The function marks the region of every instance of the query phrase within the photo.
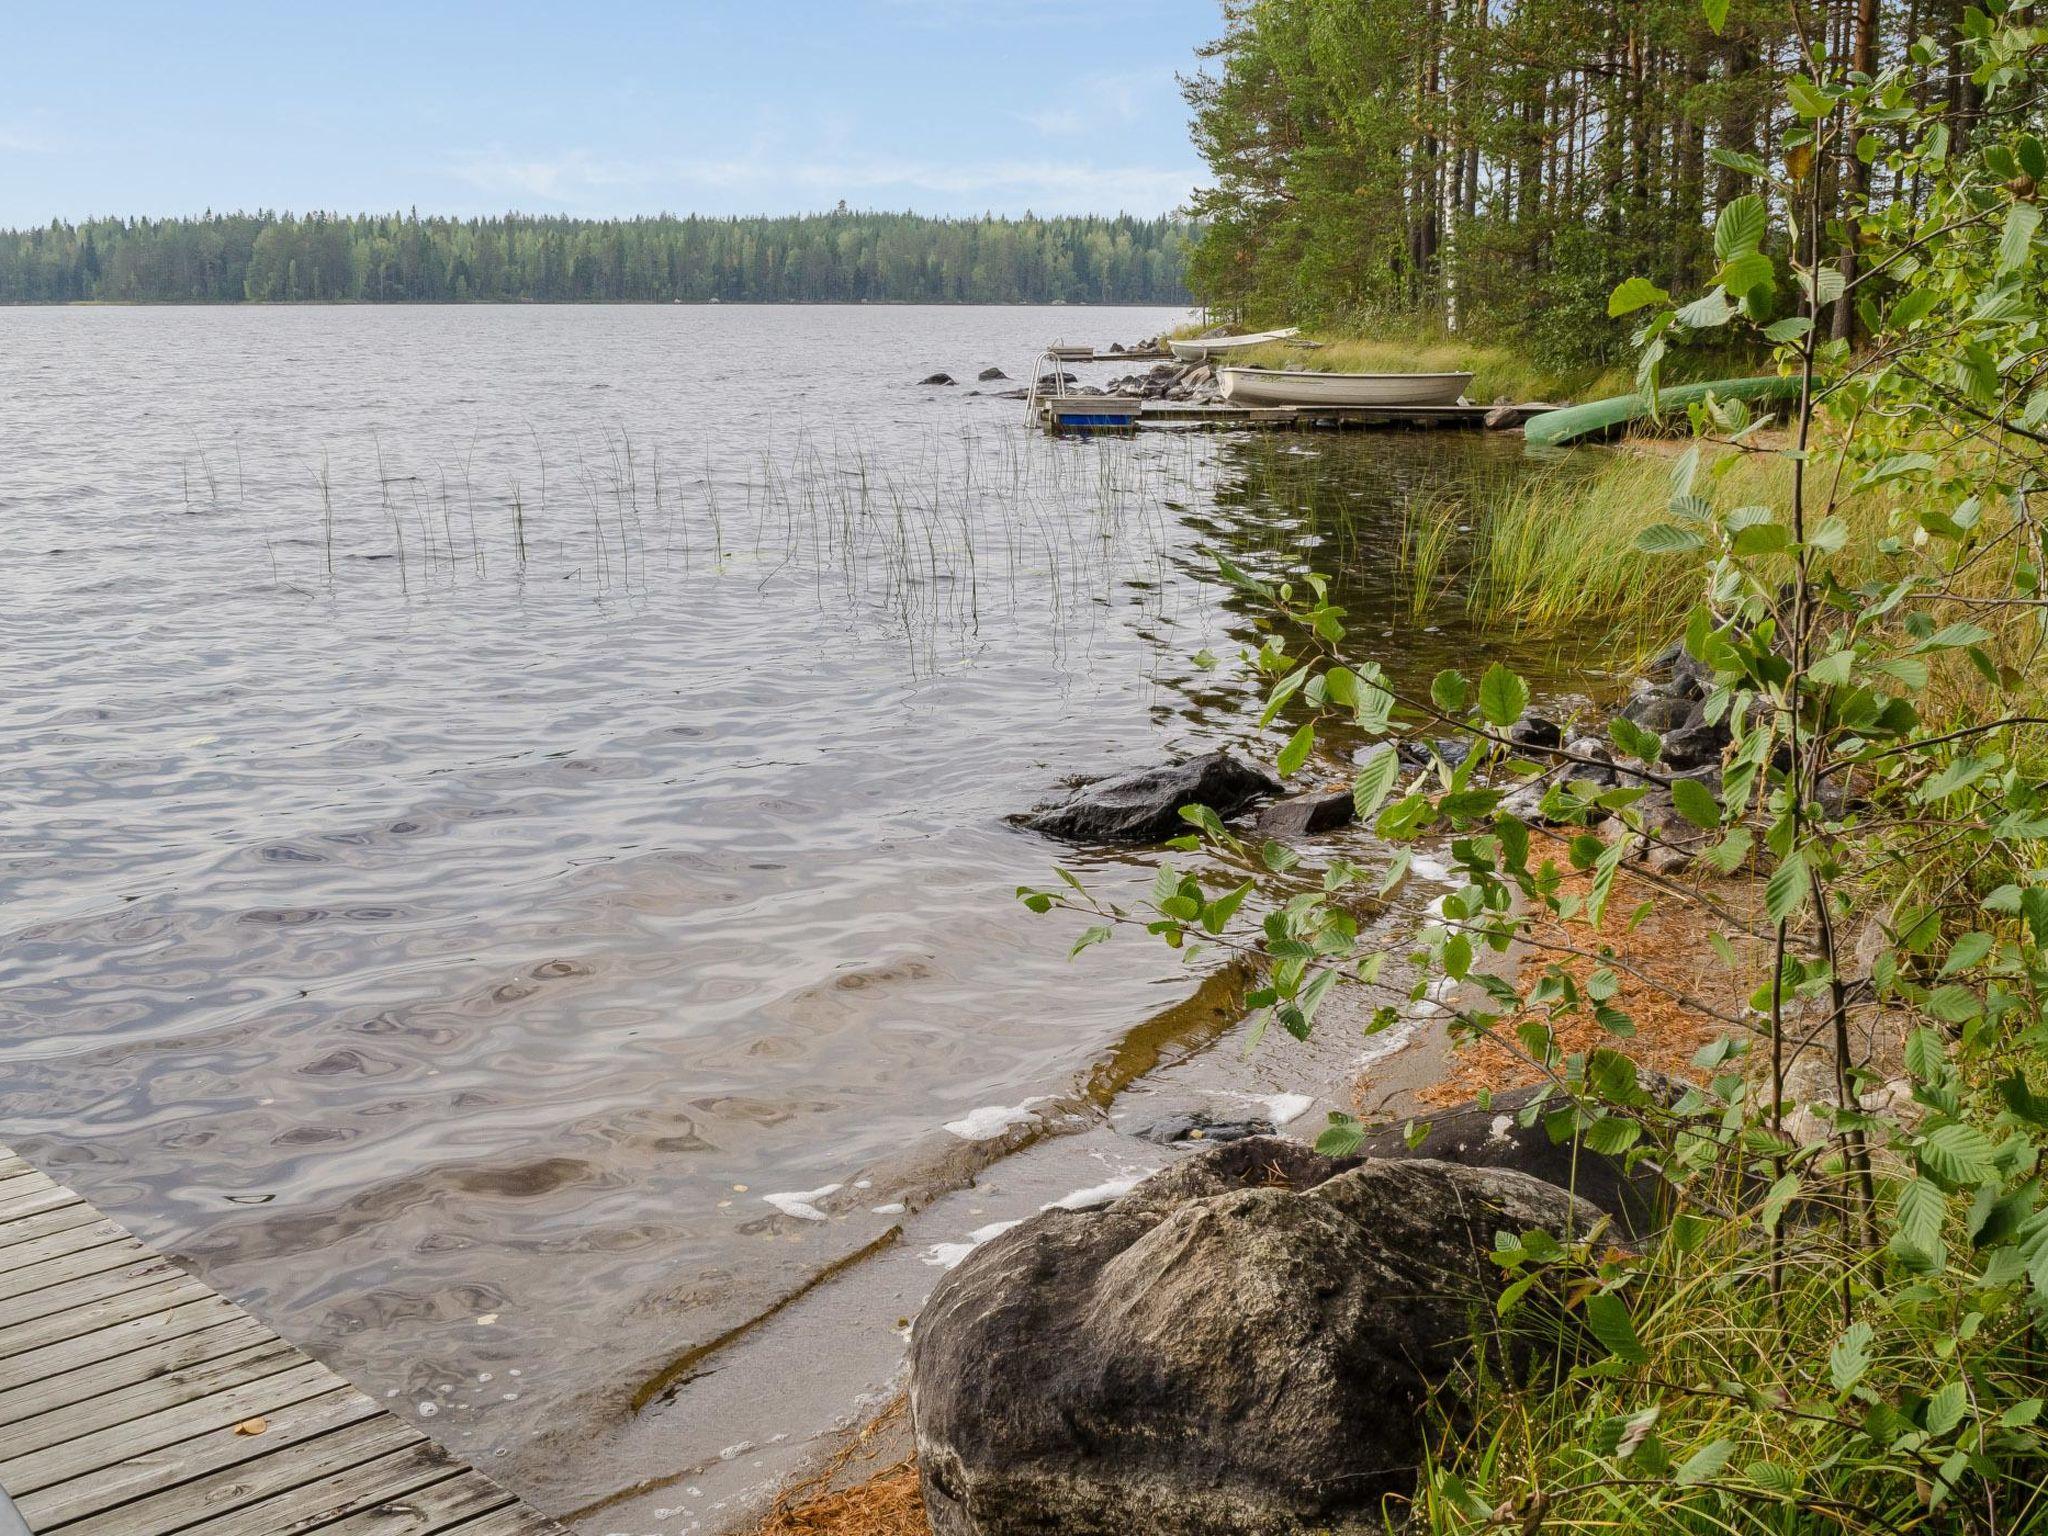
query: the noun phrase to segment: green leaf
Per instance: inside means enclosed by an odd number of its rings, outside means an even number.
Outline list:
[[[1865,1374],[1870,1364],[1868,1351],[1875,1335],[1869,1322],[1859,1321],[1849,1326],[1830,1351],[1829,1360],[1830,1381],[1837,1392],[1847,1392]]]
[[[1811,318],[1804,316],[1791,316],[1779,320],[1766,327],[1764,335],[1773,343],[1782,344],[1801,339],[1812,327]]]
[[[1111,925],[1094,925],[1085,930],[1076,941],[1070,951],[1069,959],[1079,955],[1083,950],[1107,940],[1113,932]]]
[[[1922,1264],[1939,1267],[1943,1260],[1942,1234],[1946,1212],[1946,1198],[1938,1187],[1927,1180],[1915,1178],[1908,1181],[1901,1188],[1897,1210],[1897,1221],[1891,1245],[1894,1252],[1904,1251]]]
[[[1755,194],[1745,194],[1732,200],[1720,211],[1715,223],[1714,246],[1716,258],[1723,263],[1758,250],[1767,228],[1768,212],[1763,198]]]
[[[1750,1462],[1744,1469],[1744,1476],[1755,1486],[1773,1494],[1784,1495],[1795,1494],[1800,1486],[1799,1476],[1793,1469],[1781,1463],[1767,1460]]]
[[[1736,255],[1725,262],[1715,280],[1729,295],[1742,296],[1757,288],[1775,284],[1775,268],[1770,258],[1759,251],[1752,250]]]
[[[1649,554],[1668,554],[1687,553],[1701,549],[1706,541],[1699,532],[1670,523],[1656,523],[1641,529],[1635,540],[1636,548]]]
[[[1318,1135],[1314,1146],[1315,1152],[1328,1157],[1350,1157],[1366,1137],[1366,1128],[1352,1116],[1332,1110],[1327,1127]]]
[[[1484,718],[1497,728],[1507,728],[1520,720],[1529,702],[1529,687],[1518,675],[1497,661],[1487,669],[1481,680],[1479,692],[1479,708]]]
[[[1721,1438],[1711,1442],[1697,1451],[1676,1469],[1674,1480],[1680,1486],[1696,1486],[1710,1481],[1717,1477],[1732,1456],[1736,1444],[1731,1439]]]
[[[1787,96],[1796,113],[1803,118],[1817,120],[1826,117],[1834,108],[1834,100],[1812,80],[1804,75],[1791,78],[1787,83]]]
[[[1367,761],[1357,776],[1353,788],[1355,814],[1360,823],[1369,823],[1377,813],[1399,778],[1400,762],[1394,746],[1382,744]]]
[[[2040,226],[2042,215],[2039,205],[2029,201],[2015,201],[2008,210],[2000,242],[1998,272],[2003,273],[2015,270],[2028,261],[2033,240]]]
[[[1779,863],[1767,882],[1765,896],[1766,911],[1774,923],[1787,921],[1804,906],[1808,894],[1808,873],[1803,853],[1795,850]]]
[[[1944,1437],[1962,1422],[1967,1406],[1964,1382],[1952,1381],[1945,1384],[1929,1397],[1925,1412],[1925,1427],[1930,1434]]]
[[[1626,1303],[1618,1294],[1604,1292],[1588,1298],[1585,1304],[1585,1315],[1588,1328],[1609,1353],[1629,1363],[1642,1364],[1649,1362],[1649,1355],[1636,1334]]]
[[[1702,8],[1703,14],[1710,28],[1716,35],[1720,35],[1724,29],[1730,6],[1730,0],[1702,0]]]
[[[1697,827],[1708,830],[1718,827],[1720,820],[1720,806],[1714,795],[1696,779],[1680,778],[1672,784],[1672,795],[1674,806],[1680,815]]]
[[[1469,685],[1461,673],[1453,669],[1443,669],[1433,678],[1430,690],[1431,702],[1446,716],[1457,716],[1463,713],[1469,702]]]
[[[1634,276],[1625,280],[1614,289],[1608,301],[1608,316],[1613,317],[1624,316],[1651,305],[1668,303],[1671,295],[1644,277]]]
[[[1749,176],[1765,178],[1770,174],[1768,165],[1757,157],[1717,145],[1709,154],[1709,159],[1715,164]]]
[[[1283,778],[1290,777],[1299,770],[1307,758],[1315,742],[1315,730],[1312,723],[1304,723],[1293,734],[1277,756],[1276,767]]]
[[[1959,1187],[1980,1184],[1997,1176],[1996,1149],[1984,1132],[1971,1125],[1947,1124],[1929,1132],[1918,1149],[1918,1158],[1924,1168],[1948,1185]]]

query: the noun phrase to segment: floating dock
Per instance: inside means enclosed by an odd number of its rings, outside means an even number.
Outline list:
[[[94,1536],[269,1536],[568,1536],[566,1529],[467,1465],[62,1186],[0,1146],[0,1532]]]
[[[1470,428],[1519,429],[1527,419],[1555,408],[1545,403],[1480,405],[1404,406],[1343,406],[1315,405],[1258,407],[1111,396],[1040,396],[1034,401],[1040,424],[1054,432],[1166,428],[1222,430],[1330,430],[1383,428]]]

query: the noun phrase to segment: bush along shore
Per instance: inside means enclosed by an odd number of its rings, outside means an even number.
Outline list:
[[[2003,1533],[2048,1530],[2047,1216],[2039,1166],[2048,1130],[2048,773],[2042,530],[2031,501],[2048,470],[2048,284],[2036,191],[2048,178],[2038,102],[2048,44],[2029,7],[1972,10],[1955,56],[1918,42],[1890,67],[1845,69],[1804,33],[1784,72],[1769,155],[1717,150],[1734,183],[1713,224],[1707,289],[1674,296],[1647,278],[1623,280],[1607,307],[1633,324],[1642,382],[1654,391],[1671,356],[1747,334],[1802,388],[1782,444],[1737,409],[1699,409],[1695,445],[1659,468],[1655,510],[1629,518],[1612,580],[1650,585],[1683,638],[1601,741],[1532,723],[1529,686],[1502,664],[1441,672],[1425,692],[1399,689],[1367,654],[1316,574],[1265,580],[1218,556],[1219,575],[1267,619],[1268,639],[1250,655],[1283,781],[1353,758],[1349,810],[1390,846],[1391,870],[1313,858],[1192,803],[1148,901],[1121,906],[1071,876],[1019,894],[1032,910],[1083,916],[1077,950],[1130,935],[1253,965],[1258,1026],[1305,1038],[1359,993],[1375,1031],[1428,1012],[1459,1042],[1511,1060],[1528,1085],[1401,1129],[1334,1114],[1314,1147],[1256,1138],[1201,1154],[1098,1210],[1046,1212],[982,1246],[940,1284],[914,1330],[911,1397],[927,1511],[939,1532],[1682,1531]],[[1423,839],[1451,863],[1457,888],[1391,957],[1359,915]],[[1746,988],[1685,989],[1635,961],[1623,935],[1678,915]],[[1697,1020],[1706,1042],[1680,1063],[1640,1062],[1637,1019],[1655,1008]],[[1978,111],[1955,121],[1914,82],[1959,59]],[[1845,305],[1865,342],[1832,339]],[[1708,0],[1702,14],[1719,35],[1731,7]]]

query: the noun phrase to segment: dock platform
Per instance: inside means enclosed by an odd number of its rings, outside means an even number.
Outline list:
[[[1424,406],[1341,406],[1317,405],[1258,407],[1107,396],[1041,396],[1036,403],[1041,425],[1054,432],[1071,429],[1067,417],[1079,418],[1074,430],[1103,430],[1103,415],[1119,416],[1122,430],[1157,428],[1257,430],[1338,430],[1352,428],[1433,428],[1444,427],[1517,429],[1531,417],[1554,408],[1546,403]]]
[[[63,1186],[0,1145],[0,1493],[0,1531],[107,1536],[567,1536],[567,1531],[397,1417]]]

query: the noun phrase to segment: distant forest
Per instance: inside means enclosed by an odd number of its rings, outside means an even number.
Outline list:
[[[594,220],[517,215],[465,220],[408,215],[216,214],[180,219],[108,219],[0,232],[0,303],[127,302],[667,302],[1183,303],[1188,224],[1176,218],[1084,217],[950,219],[843,210],[820,215],[737,218],[676,217]]]

